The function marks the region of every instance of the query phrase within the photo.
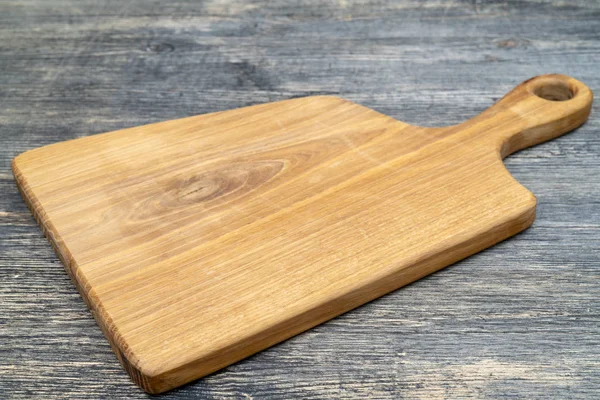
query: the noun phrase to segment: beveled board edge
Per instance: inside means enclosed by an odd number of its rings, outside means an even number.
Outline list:
[[[55,228],[21,172],[18,165],[19,155],[13,159],[12,170],[18,190],[37,223],[54,250],[93,316],[104,335],[108,340],[112,349],[120,363],[130,376],[133,382],[149,393],[158,393],[148,376],[146,376],[130,362],[130,357],[122,347],[123,342],[119,340],[119,334],[110,317],[93,298],[93,293],[82,274],[78,274],[78,266]]]

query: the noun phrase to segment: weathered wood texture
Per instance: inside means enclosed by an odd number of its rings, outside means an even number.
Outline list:
[[[107,343],[16,190],[9,163],[16,154],[49,143],[141,124],[311,94],[336,94],[412,124],[437,126],[460,122],[478,113],[523,79],[549,71],[572,75],[594,89],[600,87],[600,2],[505,2],[489,5],[467,2],[365,2],[255,2],[77,2],[8,1],[0,4],[0,95],[2,99],[0,165],[0,389],[4,398],[145,398],[119,366]],[[199,381],[167,394],[164,398],[321,398],[325,397],[422,398],[597,398],[600,394],[600,202],[600,123],[597,104],[588,123],[573,133],[508,157],[505,162],[514,176],[538,197],[537,220],[529,230],[469,259]]]

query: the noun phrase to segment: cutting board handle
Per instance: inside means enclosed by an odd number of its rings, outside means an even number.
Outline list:
[[[480,140],[485,140],[497,149],[503,159],[514,152],[549,140],[571,131],[584,123],[587,119],[590,113],[593,97],[591,90],[583,83],[571,77],[557,74],[550,74],[537,76],[524,82],[519,85],[486,111],[475,118],[460,125],[463,130],[467,124],[467,129]]]

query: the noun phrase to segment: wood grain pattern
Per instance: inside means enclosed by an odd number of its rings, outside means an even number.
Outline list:
[[[406,122],[427,127],[461,123],[486,109],[520,82],[532,76],[559,71],[579,79],[595,91],[600,85],[600,1],[512,0],[500,2],[444,1],[315,1],[311,0],[205,1],[26,0],[0,2],[0,193],[0,393],[7,399],[147,399],[147,395],[129,379],[20,196],[11,171],[11,160],[22,152],[48,144],[144,124],[290,98],[321,94],[337,95]],[[600,186],[600,105],[595,100],[589,121],[574,132],[511,155],[503,161],[513,176],[537,196],[536,221],[526,231],[418,281],[199,380],[161,395],[161,399],[367,399],[596,399],[600,397],[600,216],[599,210]]]
[[[554,138],[581,125],[589,115],[593,95],[580,81],[561,75],[545,75],[523,83],[486,112],[462,124],[446,128],[425,128],[409,125],[340,98],[320,96],[290,100],[122,130],[43,147],[17,156],[12,165],[20,190],[133,380],[150,393],[162,392],[212,372],[468,256],[528,228],[535,216],[535,197],[508,174],[500,159],[514,151]]]

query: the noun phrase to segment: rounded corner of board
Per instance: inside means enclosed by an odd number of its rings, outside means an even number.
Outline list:
[[[170,384],[160,377],[160,375],[154,374],[152,370],[148,370],[145,368],[136,367],[127,360],[123,360],[122,363],[130,378],[140,389],[149,394],[160,394],[168,391],[178,386]]]
[[[536,217],[537,203],[537,199],[535,195],[527,189],[527,195],[526,195],[523,203],[524,205],[524,211],[520,213],[520,219],[522,222],[523,229],[530,227],[534,222]]]
[[[25,162],[24,158],[31,150],[27,151],[19,154],[12,159],[11,164],[11,168],[14,176],[17,180],[18,185],[19,183],[18,179],[21,177],[22,171],[22,163]]]

